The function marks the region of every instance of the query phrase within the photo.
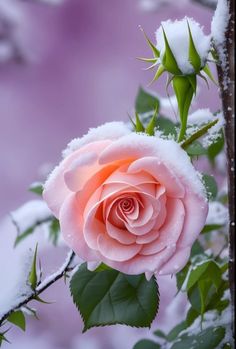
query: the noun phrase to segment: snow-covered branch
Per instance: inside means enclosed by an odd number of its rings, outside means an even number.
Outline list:
[[[75,255],[73,251],[71,250],[70,250],[65,261],[61,267],[54,273],[46,278],[43,282],[39,283],[35,290],[32,290],[32,292],[27,294],[25,297],[21,297],[19,301],[15,303],[12,307],[3,314],[1,315],[0,322],[0,327],[8,317],[15,311],[19,309],[29,303],[30,301],[35,299],[44,291],[58,280],[62,278],[66,273],[72,270],[72,263]]]
[[[229,254],[230,258],[229,263],[229,275],[233,312],[234,315],[235,291],[235,232],[235,108],[234,91],[235,93],[234,70],[235,63],[234,58],[234,53],[235,49],[234,44],[235,41],[234,28],[235,15],[234,0],[219,0],[215,14],[212,23],[212,30],[213,40],[218,57],[219,62],[217,67],[220,87],[222,100],[223,112],[225,119],[225,136],[227,149],[228,171],[228,186],[229,190],[228,194],[229,202],[229,218],[230,222],[229,227]]]

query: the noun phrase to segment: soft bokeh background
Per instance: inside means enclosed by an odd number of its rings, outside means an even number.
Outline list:
[[[59,161],[61,151],[72,138],[83,135],[87,130],[107,121],[118,120],[127,120],[127,112],[132,113],[137,90],[140,85],[145,87],[151,79],[152,74],[141,69],[145,66],[134,58],[151,54],[138,27],[140,24],[154,41],[155,31],[162,20],[180,18],[186,15],[195,18],[204,28],[206,33],[210,33],[210,25],[213,9],[200,5],[197,1],[125,0],[78,0],[50,1],[42,1],[0,0],[0,152],[1,156],[0,167],[0,262],[1,268],[0,275],[16,272],[25,250],[34,245],[36,240],[42,240],[39,232],[15,250],[11,250],[16,232],[7,217],[8,212],[16,208],[26,200],[34,196],[26,191],[30,183],[36,180],[41,180],[50,168]],[[12,330],[8,337],[13,343],[10,348],[15,349],[25,348],[64,349],[131,349],[133,344],[149,331],[132,329],[120,326],[92,330],[81,336],[81,320],[72,303],[68,289],[60,282],[45,293],[45,299],[53,299],[57,302],[48,306],[39,306],[40,321],[28,320],[27,334],[23,334],[18,330]],[[177,321],[172,314],[183,313],[183,302],[180,298],[177,309],[165,310],[165,305],[171,301],[175,292],[173,279],[162,279],[160,283],[162,302],[160,314],[153,327],[167,328]],[[61,262],[66,252],[64,247],[59,248],[47,247],[42,241],[40,251],[40,256],[46,272],[53,271]],[[204,83],[200,83],[199,97],[194,107],[211,108],[213,112],[219,108],[219,100],[214,86],[208,91]],[[160,95],[165,96],[164,80],[162,80],[151,87]],[[5,286],[0,283],[0,292]]]

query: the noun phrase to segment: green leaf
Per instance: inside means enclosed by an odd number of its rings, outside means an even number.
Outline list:
[[[191,265],[189,262],[188,262],[183,269],[176,274],[177,289],[178,291],[178,293],[181,289],[187,276],[189,269]]]
[[[213,176],[207,174],[203,174],[202,176],[202,180],[205,187],[208,199],[211,200],[215,199],[217,195],[218,191],[218,190],[217,184]]]
[[[155,132],[155,130],[157,122],[157,109],[156,109],[153,116],[146,127],[145,130],[146,133],[151,136],[154,136]]]
[[[42,183],[36,182],[34,183],[32,183],[29,188],[29,192],[30,191],[40,196],[42,196],[43,190],[44,190],[43,185]]]
[[[204,330],[197,334],[189,335],[191,336],[185,335],[184,335],[180,337],[178,342],[174,343],[171,347],[171,349],[216,349],[218,348],[218,344],[221,342],[225,335],[225,329],[222,327],[214,327],[216,328],[211,327],[213,328],[208,328]]]
[[[7,320],[20,328],[24,331],[25,331],[26,325],[25,321],[25,317],[22,311],[19,310],[14,312],[9,316]]]
[[[190,257],[191,259],[197,255],[202,255],[204,254],[204,250],[202,246],[198,240],[196,240],[193,245],[191,251]]]
[[[167,136],[170,135],[174,137],[172,138],[176,138],[177,135],[176,126],[172,121],[167,118],[163,116],[158,116],[156,123],[158,130],[162,131],[163,135]]]
[[[90,328],[97,326],[101,326],[119,324],[124,324],[136,327],[150,327],[152,322],[158,312],[159,298],[158,287],[153,276],[149,283],[143,275],[128,276],[112,269],[99,272],[90,272],[84,262],[73,276],[70,283],[70,288],[73,300],[80,312],[84,322],[84,332]]]
[[[163,338],[161,339],[166,339],[166,334],[162,331],[158,329],[159,330],[154,331],[154,333],[152,333],[158,337]]]
[[[222,279],[221,280],[222,275],[220,267],[212,260],[208,260],[202,262],[202,263],[193,267],[190,273],[187,284],[188,298],[192,306],[199,314],[203,315],[205,311],[212,300],[217,295],[217,291],[221,285]]]
[[[216,286],[218,288],[221,282],[221,270],[219,266],[213,261],[215,260],[206,260],[208,261],[204,261],[200,264],[195,266],[190,273],[187,285],[187,290],[188,290],[193,286],[201,279],[203,279],[210,278],[212,281]]]
[[[166,70],[171,73],[175,75],[179,75],[183,73],[181,71],[179,68],[173,53],[169,45],[167,37],[163,27],[163,33],[165,44],[165,51],[162,59],[162,63]]]
[[[186,322],[188,326],[191,326],[192,324],[199,315],[199,314],[195,309],[191,307],[188,311],[186,318]]]
[[[190,62],[194,68],[195,72],[199,72],[201,68],[201,59],[196,49],[193,39],[190,27],[188,21],[187,22],[189,34],[189,60]]]
[[[190,136],[185,140],[183,141],[181,145],[183,149],[185,149],[192,143],[207,133],[208,130],[215,125],[218,121],[218,119],[216,119],[208,123],[199,129]]]
[[[135,113],[136,117],[135,130],[137,132],[144,132],[145,130],[143,125],[141,121],[137,112]]]
[[[207,152],[208,156],[211,161],[214,161],[215,157],[224,149],[224,135],[222,129],[219,133],[219,135],[212,144],[208,147]]]
[[[188,154],[188,155],[193,156],[197,156],[206,155],[207,153],[207,149],[204,148],[200,142],[196,141],[194,141],[194,142],[188,145],[185,149]]]
[[[33,226],[27,229],[23,232],[18,235],[17,236],[14,243],[14,247],[15,247],[23,240],[28,236],[32,234],[36,228],[36,226]]]
[[[36,223],[25,230],[26,231],[21,232],[18,227],[17,222],[14,221],[14,219],[12,219],[13,224],[15,225],[18,232],[18,234],[16,238],[14,243],[14,247],[15,247],[27,237],[32,234],[33,234],[36,229],[37,228],[43,224],[50,222],[55,218],[53,216],[49,216],[49,217],[43,219],[36,222],[34,222]]]
[[[135,101],[135,108],[136,112],[140,114],[157,110],[157,114],[158,113],[160,104],[159,99],[155,96],[154,96],[149,92],[140,87]]]
[[[143,340],[142,340],[135,344],[136,345],[132,348],[135,349],[161,349],[161,346],[157,343],[154,342],[150,340],[145,339]]]
[[[166,337],[167,339],[167,341],[171,342],[175,340],[178,337],[179,333],[183,331],[186,327],[186,322],[184,321],[174,327],[168,334]]]
[[[32,290],[35,290],[37,285],[37,267],[36,269],[37,254],[38,244],[36,244],[36,246],[35,250],[32,264],[31,269],[29,276],[29,282],[31,286]]]
[[[112,268],[111,268],[105,264],[103,263],[102,263],[94,270],[97,272],[99,272],[107,270],[112,270]]]
[[[58,219],[54,218],[50,223],[49,228],[49,238],[52,242],[55,247],[57,245],[60,233],[60,224]]]
[[[208,224],[207,226],[206,224],[201,232],[201,234],[205,234],[209,232],[215,231],[220,229],[224,226],[223,225],[217,224]]]

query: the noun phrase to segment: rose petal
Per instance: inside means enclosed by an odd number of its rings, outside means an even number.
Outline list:
[[[74,160],[75,160],[82,154],[86,154],[87,152],[91,152],[98,147],[100,150],[103,149],[111,143],[111,141],[103,141],[91,143],[74,152],[62,161],[53,171],[48,178],[44,186],[43,197],[49,207],[53,213],[58,219],[59,215],[59,211],[62,204],[66,197],[70,195],[71,192],[66,185],[64,179],[64,174],[68,169]],[[88,178],[85,179],[88,180]]]
[[[122,262],[117,262],[110,260],[107,259],[105,263],[111,267],[120,271],[124,273],[132,275],[136,275],[147,272],[152,272],[154,273],[159,271],[163,264],[167,262],[174,253],[176,248],[174,245],[173,246],[169,246],[157,254],[155,255],[146,256],[138,255],[127,261]]]
[[[183,248],[192,245],[193,243],[199,235],[205,224],[208,211],[208,204],[205,198],[199,195],[192,193],[187,189],[184,200],[183,200],[185,208],[185,212],[186,212],[183,230],[180,238],[178,242],[179,246]]]
[[[83,231],[83,219],[80,211],[78,206],[75,194],[70,194],[64,202],[61,208],[59,218],[60,222],[60,226],[63,237],[68,245],[83,259],[89,261],[101,261],[101,255],[97,252],[89,248],[84,238]]]
[[[181,198],[184,196],[185,191],[183,186],[177,176],[159,160],[155,157],[145,157],[135,161],[129,166],[128,173],[133,174],[137,174],[141,171],[145,171],[153,176],[160,184],[166,188],[167,195],[172,197]]]
[[[129,245],[134,244],[136,241],[136,237],[128,232],[127,230],[121,229],[113,225],[108,221],[106,223],[106,227],[108,235],[112,238],[116,240],[122,244]]]
[[[101,254],[105,257],[113,261],[122,262],[129,260],[132,258],[141,250],[142,246],[134,244],[129,246],[120,244],[119,242],[115,240],[104,234],[100,234],[98,238],[98,248]]]
[[[159,237],[154,241],[149,244],[144,245],[140,253],[140,254],[145,255],[149,255],[154,254],[160,251],[164,248],[168,246],[175,245],[182,231],[184,220],[185,214],[185,210],[182,201],[178,199],[167,199],[167,213],[166,222],[163,227],[159,231]]]
[[[185,247],[187,248],[180,249],[177,251],[176,251],[174,255],[168,262],[164,264],[159,272],[159,275],[175,274],[176,273],[182,269],[186,264],[189,259],[191,248],[189,247]]]

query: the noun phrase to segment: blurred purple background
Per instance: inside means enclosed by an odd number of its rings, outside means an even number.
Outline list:
[[[10,39],[13,43],[11,51],[0,64],[0,113],[1,117],[0,136],[1,161],[0,172],[0,217],[4,218],[6,214],[33,196],[26,191],[31,182],[41,179],[43,175],[51,166],[59,161],[61,152],[72,138],[82,136],[87,130],[107,121],[120,120],[128,120],[127,112],[132,113],[136,93],[140,85],[146,86],[151,79],[152,73],[142,71],[143,65],[134,57],[151,55],[142,34],[138,28],[140,24],[154,41],[154,33],[162,20],[180,18],[187,16],[193,17],[205,27],[205,32],[209,34],[212,10],[187,1],[158,1],[165,3],[154,11],[144,11],[144,1],[132,0],[67,0],[56,6],[17,0],[4,0],[0,6],[0,19],[10,18]],[[45,297],[56,299],[56,305],[40,307],[42,322],[31,321],[26,335],[13,330],[17,337],[10,348],[31,348],[33,339],[34,348],[81,349],[111,349],[116,348],[131,349],[132,345],[145,331],[125,328],[120,326],[112,329],[95,329],[81,337],[81,325],[78,314],[71,301],[68,290],[61,281],[59,286],[53,287]],[[16,254],[11,251],[15,233],[10,223],[3,221],[0,232],[0,260],[2,264],[7,255],[11,263],[17,262]],[[210,108],[214,111],[219,108],[219,100],[215,98],[217,89],[211,85],[210,91],[201,83],[201,90],[197,107]],[[55,250],[47,249],[41,259],[47,258],[48,264],[58,265],[58,256]],[[165,96],[163,79],[151,87],[159,94]],[[168,325],[168,316],[162,311],[159,317],[159,324]],[[165,302],[169,303],[174,293],[174,289],[168,294],[163,294],[163,310]],[[21,251],[35,241],[31,240],[28,244],[22,245]],[[165,280],[163,285],[167,286],[172,280]],[[87,337],[91,342],[85,342]],[[63,255],[63,248],[59,255]]]

